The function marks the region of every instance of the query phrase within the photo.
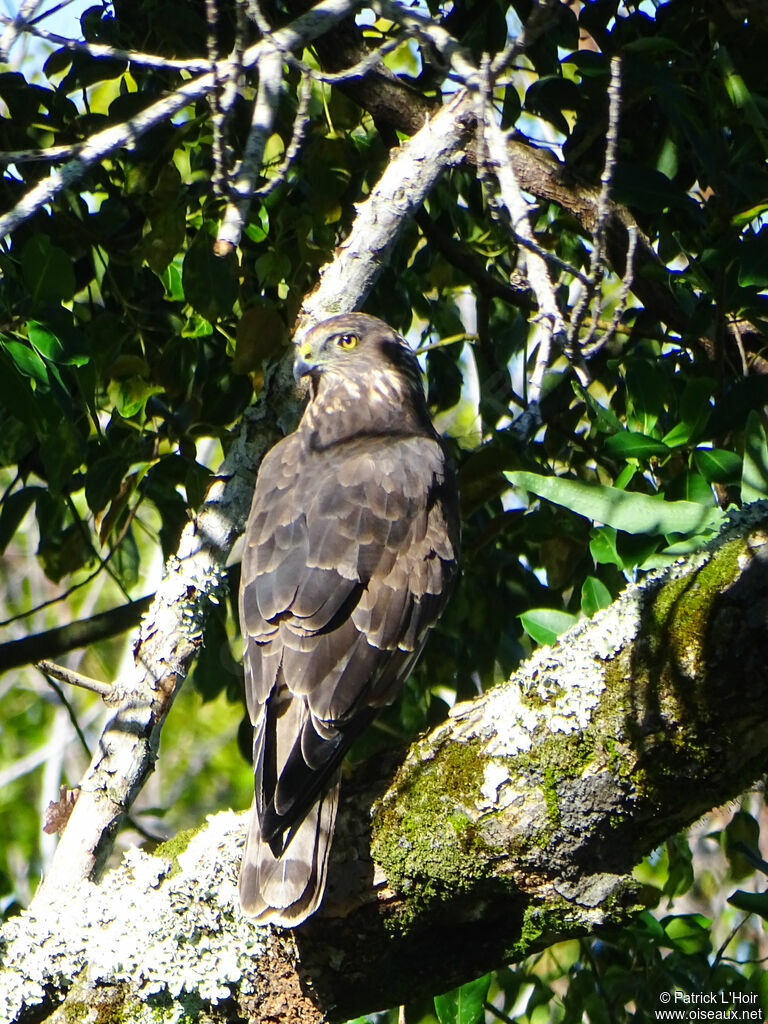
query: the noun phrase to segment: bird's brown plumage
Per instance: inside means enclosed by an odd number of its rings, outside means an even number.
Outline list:
[[[347,749],[380,709],[393,701],[449,597],[455,575],[458,546],[458,506],[454,473],[427,413],[417,361],[406,343],[382,321],[360,313],[331,318],[310,331],[297,345],[296,374],[311,378],[311,397],[298,428],[269,451],[260,469],[245,536],[240,603],[247,704],[254,731],[254,807],[240,874],[240,901],[245,912],[261,921],[292,927],[316,910],[322,897],[338,799],[340,763]]]

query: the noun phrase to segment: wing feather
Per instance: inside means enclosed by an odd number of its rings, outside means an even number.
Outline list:
[[[311,887],[324,884],[329,839],[335,818],[338,771],[343,754],[381,706],[393,701],[448,596],[455,565],[455,537],[446,544],[438,534],[446,528],[431,490],[444,485],[445,463],[440,445],[430,437],[368,438],[315,454],[299,430],[274,447],[262,464],[248,525],[240,603],[244,645],[247,704],[254,726],[255,805],[258,828],[250,834],[241,877],[241,896],[245,910],[258,918],[268,906],[282,909],[278,920],[285,924],[312,902]]]

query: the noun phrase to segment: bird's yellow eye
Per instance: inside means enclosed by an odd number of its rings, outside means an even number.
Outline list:
[[[338,346],[343,349],[348,350],[352,349],[357,346],[359,339],[357,335],[353,334],[345,334],[339,336],[337,340]]]

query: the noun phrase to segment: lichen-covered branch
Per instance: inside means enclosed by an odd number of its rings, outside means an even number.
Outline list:
[[[214,1020],[344,1019],[442,989],[569,936],[625,919],[639,905],[630,870],[646,852],[708,809],[738,794],[765,769],[768,743],[768,505],[754,505],[707,549],[629,589],[613,606],[568,632],[555,647],[539,651],[510,681],[453,710],[447,722],[413,745],[399,769],[380,761],[364,768],[345,786],[325,901],[320,913],[280,943],[241,917],[235,901],[235,878],[244,822],[229,814],[216,816],[177,859],[178,872],[168,863],[189,837],[153,857],[135,852],[98,887],[88,882],[9,922],[1,934],[0,1012],[16,1022],[33,1013],[41,1020],[63,1001],[56,1021],[106,1000],[131,1010],[131,1019],[162,1021],[193,1005]]]
[[[424,124],[420,131],[393,153],[386,169],[366,200],[357,207],[353,227],[335,254],[335,258],[321,269],[318,286],[304,301],[297,321],[300,328],[308,327],[328,316],[353,310],[361,297],[367,294],[386,263],[403,226],[419,210],[430,191],[445,169],[463,156],[462,147],[474,126],[474,115],[467,94],[461,90],[450,102]]]

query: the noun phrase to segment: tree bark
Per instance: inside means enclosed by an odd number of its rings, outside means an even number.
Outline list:
[[[183,835],[151,854],[135,850],[99,885],[86,881],[8,922],[1,933],[0,1018],[16,1021],[102,1020],[108,1011],[156,1021],[203,1010],[209,1020],[341,1020],[446,988],[561,939],[624,921],[643,904],[631,868],[653,847],[710,808],[738,794],[764,770],[768,751],[768,505],[751,505],[709,548],[629,588],[612,607],[573,628],[553,648],[541,649],[508,682],[451,711],[448,721],[414,744],[393,775],[394,763],[364,767],[344,788],[326,898],[320,912],[292,934],[256,927],[239,913],[236,880],[245,818],[228,812],[213,817],[196,836]]]

